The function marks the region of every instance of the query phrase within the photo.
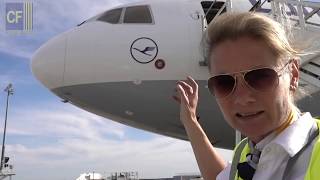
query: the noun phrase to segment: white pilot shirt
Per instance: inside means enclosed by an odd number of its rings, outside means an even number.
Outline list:
[[[294,156],[307,143],[308,139],[308,133],[312,128],[314,121],[310,113],[304,113],[303,115],[299,116],[297,120],[290,125],[277,136],[275,134],[271,134],[265,138],[257,144],[256,143],[256,148],[262,151],[258,165],[255,173],[252,180],[281,180],[287,164],[289,158]],[[230,161],[227,166],[223,171],[218,174],[216,180],[229,180],[229,175],[231,167]],[[295,171],[292,177],[296,177],[291,180],[303,180],[306,172]]]

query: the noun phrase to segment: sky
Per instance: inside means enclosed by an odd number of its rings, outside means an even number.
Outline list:
[[[199,172],[190,144],[187,142],[151,133],[123,125],[85,111],[67,103],[62,103],[60,99],[43,86],[33,77],[30,67],[30,60],[34,52],[44,43],[54,36],[67,30],[87,19],[114,6],[133,1],[126,0],[33,0],[33,30],[29,33],[13,33],[5,30],[5,2],[22,2],[18,0],[0,0],[0,134],[2,134],[5,116],[6,94],[3,90],[10,82],[14,86],[14,95],[10,97],[6,142],[5,155],[10,157],[9,164],[13,164],[16,175],[12,179],[23,180],[69,180],[76,179],[81,173],[96,172],[107,174],[118,171],[138,171],[140,178],[148,178],[171,177],[180,173],[194,173]],[[230,152],[220,150],[226,159],[230,160]]]

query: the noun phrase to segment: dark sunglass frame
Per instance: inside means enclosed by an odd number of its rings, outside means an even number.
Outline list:
[[[235,87],[236,89],[238,78],[237,80],[237,75],[240,74],[245,83],[249,88],[259,92],[267,92],[273,89],[278,86],[279,82],[279,77],[283,74],[280,72],[285,69],[287,65],[291,64],[292,60],[289,60],[285,65],[278,70],[273,69],[275,68],[268,67],[264,67],[247,70],[231,73],[221,74],[210,77],[207,82],[208,88],[211,94],[217,98],[221,99],[229,96],[233,94]],[[274,77],[272,77],[273,79],[268,82],[267,86],[259,88],[260,87],[255,87],[254,83],[253,86],[251,82],[246,76],[252,72],[262,71],[260,70],[269,71],[269,73],[274,73]],[[233,79],[233,83],[232,88],[226,89],[229,90],[224,93],[220,93],[221,95],[215,93],[212,81],[217,78],[222,77],[222,76],[226,76]],[[258,81],[260,80],[264,80],[262,79],[258,79]],[[254,74],[260,74],[258,73],[260,72]]]

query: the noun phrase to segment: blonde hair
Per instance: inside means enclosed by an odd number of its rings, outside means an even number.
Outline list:
[[[210,23],[203,38],[204,57],[209,66],[210,71],[210,59],[213,49],[221,43],[227,40],[234,40],[240,37],[244,37],[245,36],[264,41],[276,57],[298,57],[299,53],[298,49],[293,47],[287,37],[288,32],[285,31],[281,24],[265,16],[250,12],[245,12],[241,13],[226,13],[220,16],[216,19]]]

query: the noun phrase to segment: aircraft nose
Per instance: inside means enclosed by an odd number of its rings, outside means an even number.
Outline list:
[[[63,84],[64,69],[65,61],[66,43],[67,39],[65,35],[60,35],[50,40],[39,48],[35,53],[32,58],[31,64],[31,68],[34,75],[39,81],[49,89],[53,89],[62,86]]]

